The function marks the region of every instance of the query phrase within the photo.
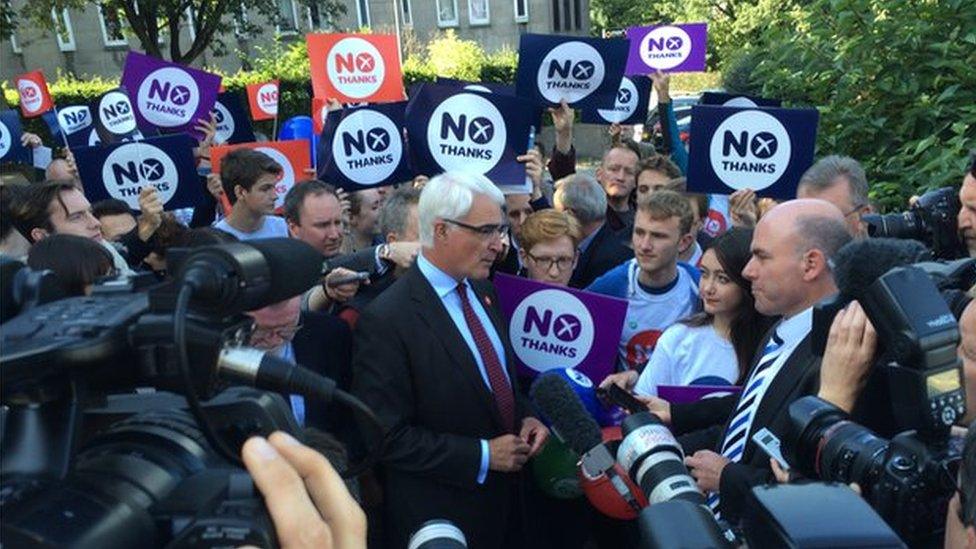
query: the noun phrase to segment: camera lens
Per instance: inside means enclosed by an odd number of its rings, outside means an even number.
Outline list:
[[[846,413],[827,402],[811,395],[800,399],[790,405],[791,429],[787,434],[785,447],[788,459],[801,472],[808,476],[845,483],[857,482],[864,489],[871,489],[881,472],[884,459],[889,443],[864,427],[849,421]]]
[[[624,437],[617,452],[617,460],[640,487],[646,496],[650,505],[675,499],[681,499],[704,505],[705,500],[683,462],[683,451],[667,427],[655,416],[648,411],[628,416],[623,422],[621,426]]]
[[[862,220],[866,223],[869,236],[875,237],[924,240],[925,234],[922,221],[913,209],[905,212],[876,215],[862,215]]]
[[[425,522],[411,537],[408,544],[408,549],[462,549],[467,547],[466,539],[462,531],[450,521],[441,519],[436,519]]]

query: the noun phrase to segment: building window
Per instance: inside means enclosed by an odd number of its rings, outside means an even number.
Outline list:
[[[468,6],[469,24],[473,26],[480,25],[486,25],[490,24],[489,4],[488,0],[468,0]]]
[[[106,47],[125,46],[128,44],[123,25],[124,15],[120,9],[107,7],[103,4],[98,5],[103,42]]]
[[[457,0],[437,0],[436,3],[438,27],[455,27],[459,25],[458,15]]]
[[[514,6],[515,22],[520,23],[527,23],[529,18],[528,9],[528,0],[514,0]]]
[[[298,29],[298,17],[295,0],[277,0],[278,10],[276,14],[276,30],[278,34],[285,35],[292,35],[297,33]]]
[[[412,16],[412,11],[411,0],[400,0],[402,19],[403,24],[409,26],[413,25]]]
[[[69,14],[67,9],[62,9],[60,13],[55,11],[52,7],[51,14],[55,29],[57,41],[60,51],[65,52],[71,52],[76,50],[75,39],[71,23]]]
[[[553,31],[557,32],[574,31],[579,31],[583,29],[582,21],[583,17],[582,0],[552,0],[552,19]]]
[[[368,0],[356,0],[357,18],[358,24],[360,28],[366,28],[371,26],[370,19],[369,4]]]

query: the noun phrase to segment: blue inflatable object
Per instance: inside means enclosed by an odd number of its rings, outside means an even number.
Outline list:
[[[303,115],[290,118],[284,121],[278,131],[278,141],[287,140],[305,139],[309,141],[312,165],[317,167],[317,161],[316,156],[319,139],[318,135],[314,134],[312,117]]]

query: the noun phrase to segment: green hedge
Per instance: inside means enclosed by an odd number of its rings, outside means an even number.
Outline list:
[[[516,51],[504,50],[491,54],[485,54],[476,42],[457,38],[453,31],[448,31],[428,44],[425,52],[408,56],[403,63],[403,81],[406,88],[417,82],[433,82],[438,75],[466,80],[510,83],[514,81],[517,59]],[[224,89],[243,93],[247,84],[278,78],[281,86],[279,103],[280,121],[298,115],[308,115],[311,109],[310,78],[307,51],[304,41],[285,45],[277,42],[266,48],[259,48],[252,70],[226,74],[213,69],[208,70],[222,74]],[[82,79],[60,72],[48,82],[56,105],[88,104],[101,94],[117,85],[117,81],[100,77]],[[16,108],[18,104],[18,93],[6,82],[1,82],[0,86],[8,106]],[[38,118],[25,121],[25,129],[39,134],[49,139],[49,134],[45,124]],[[256,130],[270,135],[273,121],[255,122]]]

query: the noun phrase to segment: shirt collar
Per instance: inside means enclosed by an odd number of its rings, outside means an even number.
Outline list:
[[[581,240],[578,247],[581,253],[585,252],[588,247],[592,242],[597,234],[604,227],[605,222],[590,234]]]
[[[796,344],[805,337],[812,330],[812,321],[813,307],[811,306],[787,319],[783,320],[776,329],[776,334],[783,340],[784,344]]]
[[[426,258],[422,251],[417,258],[417,265],[421,272],[432,286],[439,298],[443,299],[449,294],[457,289],[459,282],[455,279],[437,267]],[[466,280],[460,282],[466,284]]]

